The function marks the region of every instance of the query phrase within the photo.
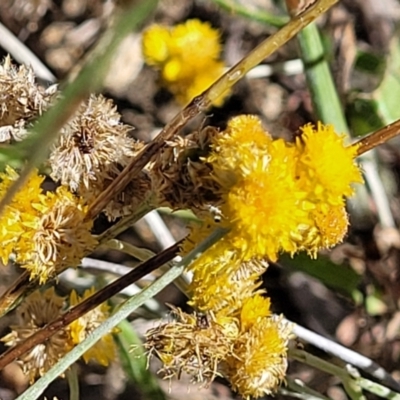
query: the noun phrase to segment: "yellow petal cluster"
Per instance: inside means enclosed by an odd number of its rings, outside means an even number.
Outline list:
[[[54,192],[48,192],[44,193],[41,187],[44,177],[34,171],[27,182],[19,191],[5,208],[0,217],[0,239],[3,244],[0,251],[0,256],[4,265],[11,259],[30,272],[31,279],[38,278],[40,283],[44,283],[57,272],[71,266],[76,266],[85,253],[94,248],[97,242],[91,234],[92,221],[85,221],[87,207],[65,187],[60,187]],[[0,197],[4,196],[11,184],[18,178],[18,173],[8,166],[6,171],[0,174]]]
[[[206,318],[207,324],[199,326],[196,315],[188,315],[178,311],[180,323],[165,324],[149,333],[148,347],[155,350],[164,363],[163,372],[179,376],[180,368],[191,374],[196,381],[208,381],[220,374],[227,378],[233,389],[245,398],[258,397],[273,394],[284,380],[287,367],[287,349],[293,326],[281,317],[271,313],[269,300],[260,288],[261,277],[268,265],[266,260],[276,260],[280,252],[294,253],[304,250],[314,257],[319,249],[330,247],[340,242],[347,231],[348,222],[344,198],[353,194],[353,184],[362,182],[361,171],[355,162],[356,147],[345,147],[344,138],[335,133],[333,127],[320,124],[303,126],[303,135],[293,143],[273,138],[263,128],[258,117],[245,115],[233,118],[223,132],[214,132],[210,142],[211,153],[202,160],[211,168],[211,177],[217,183],[219,199],[213,206],[217,211],[218,219],[206,218],[201,226],[194,228],[181,249],[186,252],[212,232],[218,224],[230,230],[225,236],[197,258],[189,267],[193,275],[189,289],[190,299],[189,304]],[[213,343],[223,343],[222,352],[214,351],[215,358],[205,356],[204,344],[209,340]],[[222,328],[216,331],[213,327],[215,323]],[[201,329],[202,339],[197,334]],[[211,368],[213,373],[204,373]]]
[[[245,398],[257,398],[275,392],[280,383],[284,380],[287,367],[287,349],[292,330],[292,325],[281,318],[271,314],[269,307],[269,299],[256,295],[245,302],[241,310],[230,315],[223,312],[216,313],[212,312],[187,314],[178,309],[173,309],[174,320],[149,330],[146,335],[146,347],[151,355],[156,355],[164,363],[160,371],[166,377],[179,377],[182,371],[191,375],[193,381],[206,385],[218,376],[223,376],[228,379],[234,389]]]
[[[303,126],[303,135],[293,144],[280,139],[272,140],[267,132],[263,132],[259,120],[253,116],[239,116],[230,121],[226,130],[214,138],[213,151],[206,161],[212,164],[215,178],[221,185],[223,189],[221,194],[225,200],[220,210],[231,231],[228,235],[231,243],[244,260],[266,256],[271,260],[275,260],[280,252],[288,252],[292,254],[303,249],[313,256],[321,248],[333,246],[341,240],[346,232],[348,223],[344,202],[345,197],[354,194],[352,184],[362,182],[361,172],[355,162],[356,150],[353,146],[345,147],[344,138],[336,134],[332,126],[325,126],[320,123],[316,127],[309,125]]]
[[[154,25],[145,31],[143,35],[143,53],[147,63],[160,69],[162,79],[167,88],[174,94],[180,103],[185,104],[208,88],[212,83],[222,75],[224,66],[220,58],[221,48],[219,32],[208,23],[193,19],[172,28]],[[216,100],[215,106],[222,105],[223,98]]]

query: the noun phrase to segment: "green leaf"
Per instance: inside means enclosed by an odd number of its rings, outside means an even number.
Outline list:
[[[162,390],[159,386],[156,379],[147,368],[147,357],[141,341],[128,321],[124,319],[118,326],[120,332],[115,336],[123,369],[128,377],[143,394],[142,398],[150,400],[165,400],[166,398]]]
[[[384,71],[382,79],[375,90],[369,93],[357,93],[351,100],[348,110],[348,116],[353,132],[357,135],[363,135],[377,129],[389,124],[400,118],[400,109],[398,105],[398,94],[400,91],[400,40],[398,35],[394,35],[390,45],[390,49],[386,61],[386,67]],[[359,70],[369,73],[371,79],[377,79],[381,73],[382,65],[378,57],[365,53],[361,53],[357,61],[356,65]]]
[[[329,258],[320,255],[317,259],[311,259],[306,253],[301,253],[292,258],[288,255],[284,255],[280,258],[279,263],[295,271],[303,272],[319,280],[328,287],[339,291],[351,297],[356,290],[357,290],[361,280],[361,276],[348,266],[340,264],[336,264],[329,260]]]

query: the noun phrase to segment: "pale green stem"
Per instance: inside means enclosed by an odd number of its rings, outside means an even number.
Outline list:
[[[213,2],[222,8],[233,14],[241,16],[248,18],[252,21],[256,21],[264,24],[279,28],[288,22],[288,18],[284,16],[280,16],[267,12],[261,8],[256,10],[249,10],[246,4],[242,5],[234,0],[213,0]]]
[[[124,217],[107,230],[101,234],[98,238],[100,244],[102,245],[106,243],[123,232],[130,227],[136,222],[149,212],[153,210],[154,206],[150,204],[150,202],[146,201],[137,207],[133,213],[125,217]]]
[[[315,113],[318,119],[322,121],[326,124],[332,124],[337,132],[342,133],[349,134],[348,126],[344,115],[343,110],[329,66],[318,28],[314,22],[302,30],[297,37],[301,52],[301,57],[305,66],[305,73]]]
[[[361,377],[357,377],[356,380],[357,384],[363,389],[369,391],[369,392],[381,397],[384,398],[392,400],[400,400],[400,393],[394,391],[385,386]]]
[[[109,332],[145,302],[149,299],[153,297],[171,283],[183,272],[184,268],[226,234],[226,230],[218,228],[210,236],[203,241],[192,251],[184,257],[181,261],[153,283],[146,288],[139,294],[129,299],[111,316],[102,324],[93,331],[91,335],[73,349],[64,357],[59,361],[42,377],[38,381],[19,396],[17,400],[31,400],[40,396],[49,384],[66,370],[71,365],[75,362],[91,347],[103,336]]]
[[[285,377],[286,385],[280,388],[278,392],[281,394],[292,397],[304,400],[328,400],[330,399],[316,391],[308,387],[302,382],[297,379],[296,380],[289,377]]]
[[[152,257],[155,253],[147,249],[137,247],[129,243],[116,239],[112,239],[104,244],[103,247],[107,247],[110,249],[117,250],[129,255],[139,260],[140,261],[144,261]],[[187,296],[188,292],[188,285],[190,281],[185,272],[175,280],[174,283],[181,292]],[[173,262],[171,262],[159,268],[159,271],[163,273],[173,266]]]
[[[400,400],[400,393],[395,392],[385,387],[355,375],[354,371],[350,374],[348,370],[339,367],[301,350],[295,349],[291,349],[288,354],[293,358],[299,361],[323,371],[335,376],[339,378],[342,382],[346,391],[353,400],[363,400],[366,398],[362,393],[362,389],[367,390],[382,397],[389,399],[393,399]]]
[[[80,400],[79,381],[77,370],[77,366],[73,363],[68,370],[66,372],[69,388],[70,393],[69,398],[71,400]]]

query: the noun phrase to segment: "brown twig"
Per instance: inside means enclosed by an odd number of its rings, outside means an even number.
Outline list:
[[[396,121],[367,136],[361,139],[352,145],[358,146],[357,155],[359,156],[372,149],[386,142],[391,139],[400,134],[400,119]]]
[[[182,240],[146,261],[126,275],[123,276],[97,292],[63,314],[58,318],[47,325],[29,337],[23,342],[0,355],[0,370],[10,363],[30,350],[35,346],[46,341],[54,334],[61,329],[67,326],[72,322],[110,298],[125,288],[161,266],[174,258],[178,252]]]

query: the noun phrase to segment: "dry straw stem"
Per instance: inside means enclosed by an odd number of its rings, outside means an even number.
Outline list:
[[[358,147],[357,154],[359,156],[376,147],[386,142],[391,139],[400,134],[400,119],[396,121],[367,136],[358,141],[354,145]]]
[[[302,29],[322,14],[340,0],[318,0],[314,5],[309,8],[303,13],[295,17],[287,24],[274,34],[270,36],[228,71],[209,88],[200,95],[195,98],[177,115],[165,126],[158,136],[143,149],[100,196],[93,202],[88,213],[88,218],[94,218],[101,212],[111,199],[123,190],[126,186],[158,152],[164,145],[166,141],[171,140],[185,124],[201,112],[206,111],[211,104],[233,86],[237,82],[244,77],[246,73],[272,54],[292,38]]]
[[[176,256],[179,250],[180,245],[183,239],[172,246],[143,263],[138,267],[126,275],[118,279],[96,293],[68,311],[52,322],[47,325],[41,330],[37,332],[20,344],[0,355],[0,370],[13,361],[27,352],[35,346],[45,341],[58,331],[65,327],[78,318],[93,309],[131,284],[168,262]]]

